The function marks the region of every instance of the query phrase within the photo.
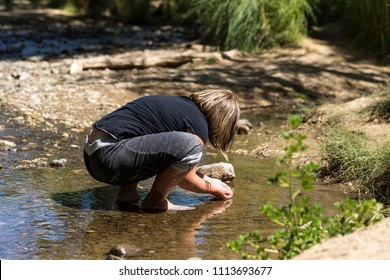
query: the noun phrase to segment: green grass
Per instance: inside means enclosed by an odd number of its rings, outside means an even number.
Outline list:
[[[390,0],[349,0],[346,6],[344,18],[344,23],[345,34],[352,39],[353,46],[375,53],[387,54],[390,53]]]
[[[323,144],[323,151],[328,164],[328,171],[335,177],[344,182],[353,182],[354,186],[353,192],[355,196],[360,199],[374,198],[386,205],[390,205],[390,138],[385,140],[381,144],[377,144],[367,138],[365,134],[349,131],[342,127],[335,125],[324,128],[326,138]]]
[[[93,0],[46,0],[51,6],[64,8],[74,12],[90,15],[109,15],[113,18],[128,23],[143,23],[154,24],[163,22],[167,24],[177,23],[182,24],[192,24],[194,30],[199,30],[202,35],[206,35],[223,49],[230,49],[237,48],[244,51],[252,51],[283,46],[294,46],[299,45],[301,38],[306,35],[309,25],[326,23],[341,19],[345,35],[355,47],[369,51],[375,54],[390,54],[390,0],[244,0],[163,0],[159,1],[143,0]]]
[[[384,122],[388,123],[390,120],[390,98],[386,98],[379,101],[374,104],[367,109],[370,111],[370,117],[369,121],[373,121],[377,120],[379,122]]]
[[[307,30],[307,16],[312,12],[311,7],[307,0],[248,0],[244,1],[238,0],[195,0],[193,7],[196,12],[199,24],[206,34],[217,42],[222,49],[231,49],[236,48],[246,51],[250,51],[286,45],[297,45]]]
[[[317,203],[309,203],[309,198],[305,196],[303,192],[313,189],[317,171],[319,166],[313,162],[308,163],[301,166],[295,166],[292,161],[296,152],[305,151],[308,147],[302,142],[307,136],[296,131],[302,121],[302,117],[298,115],[289,115],[288,120],[291,130],[287,131],[281,131],[281,137],[287,141],[284,154],[278,160],[276,164],[285,166],[285,170],[277,173],[267,183],[289,190],[289,204],[285,206],[277,206],[267,203],[260,207],[260,212],[265,215],[281,228],[279,229],[265,239],[258,230],[245,234],[241,234],[237,239],[227,243],[227,247],[240,254],[243,259],[267,259],[274,257],[281,259],[289,259],[327,238],[350,233],[360,227],[370,225],[379,221],[383,218],[382,209],[382,204],[372,200],[355,201],[348,198],[343,202],[337,202],[335,205],[339,212],[336,216],[330,216],[323,214],[324,207]],[[365,146],[366,141],[356,138],[356,142],[361,146]],[[267,243],[265,247],[263,242]]]

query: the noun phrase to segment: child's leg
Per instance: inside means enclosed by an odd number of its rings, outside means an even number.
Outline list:
[[[116,202],[118,205],[121,204],[127,204],[136,203],[139,201],[140,197],[137,192],[137,187],[138,183],[130,183],[132,184],[121,185],[116,195]]]
[[[142,206],[144,210],[149,211],[158,211],[156,212],[171,210],[190,210],[194,207],[175,205],[171,203],[167,200],[167,197],[174,188],[187,175],[188,171],[176,169],[170,166],[168,166],[159,173],[157,175],[150,191],[143,201]]]
[[[202,155],[202,145],[196,136],[190,133],[184,132],[166,132],[164,133],[152,134],[124,140],[101,151],[105,152],[96,160],[100,165],[98,170],[102,170],[109,174],[107,182],[111,184],[121,184],[121,182],[142,181],[152,177],[156,175],[150,194],[148,194],[143,204],[144,209],[163,211],[172,209],[181,210],[193,209],[189,207],[180,207],[172,204],[167,200],[167,196],[172,190],[186,175],[192,169],[199,163]],[[138,197],[136,193],[136,185],[122,186],[117,195],[117,201],[137,201]]]

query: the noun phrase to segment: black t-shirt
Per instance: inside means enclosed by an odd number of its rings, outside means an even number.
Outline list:
[[[190,129],[194,133],[202,139],[203,143],[206,143],[208,136],[208,126],[206,118],[199,109],[196,104],[191,101],[188,97],[182,96],[145,96],[128,103],[120,108],[105,116],[93,124],[95,127],[109,134],[118,140],[126,139],[149,134],[154,134],[163,132],[178,131],[186,132]]]

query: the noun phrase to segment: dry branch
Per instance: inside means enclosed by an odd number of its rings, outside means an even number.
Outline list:
[[[144,51],[132,52],[120,55],[106,56],[102,56],[83,59],[74,60],[70,68],[70,74],[76,74],[89,69],[111,69],[115,70],[124,69],[158,67],[177,67],[181,65],[201,59],[206,60],[211,59],[222,60],[224,59],[221,53],[217,52],[196,52],[192,50],[188,50],[180,53],[168,51]]]

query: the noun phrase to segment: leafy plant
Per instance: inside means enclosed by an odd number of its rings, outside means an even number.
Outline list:
[[[276,207],[271,204],[262,205],[259,210],[281,228],[264,240],[259,231],[255,231],[241,235],[235,240],[227,244],[228,248],[240,254],[243,259],[267,259],[274,255],[281,259],[289,259],[318,243],[324,238],[349,233],[361,226],[366,226],[382,219],[381,209],[382,205],[373,200],[358,202],[348,199],[342,203],[337,203],[336,207],[341,211],[336,217],[330,217],[323,214],[323,206],[316,203],[310,205],[308,197],[302,195],[302,191],[312,189],[316,178],[315,173],[319,167],[316,163],[311,162],[302,166],[294,166],[292,160],[296,153],[308,149],[302,142],[307,136],[295,132],[302,120],[300,116],[290,115],[288,119],[292,132],[282,131],[281,136],[288,141],[284,154],[276,163],[285,165],[286,171],[279,172],[274,177],[269,179],[267,183],[288,189],[290,196],[289,205],[281,207]],[[266,240],[267,246],[262,245]]]

